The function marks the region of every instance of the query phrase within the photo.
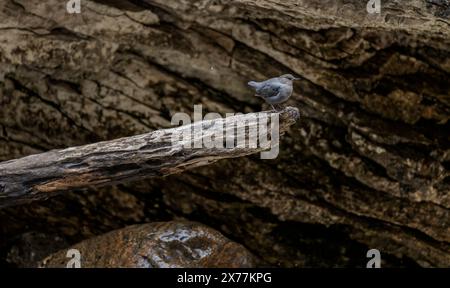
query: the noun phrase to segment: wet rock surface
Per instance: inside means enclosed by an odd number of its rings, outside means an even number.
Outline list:
[[[65,268],[70,258],[66,257],[68,249],[76,249],[80,252],[81,260],[79,265],[83,268],[110,268],[119,267],[126,268],[216,268],[220,267],[241,268],[247,268],[254,267],[256,263],[254,258],[248,250],[241,245],[231,241],[215,230],[195,222],[177,222],[172,221],[135,225],[113,231],[103,235],[89,239],[53,254],[43,260],[40,267],[56,267]]]

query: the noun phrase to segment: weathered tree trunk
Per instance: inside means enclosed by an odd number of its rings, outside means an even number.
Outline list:
[[[157,176],[161,177],[183,172],[189,169],[213,163],[221,159],[240,157],[260,152],[271,154],[271,159],[276,158],[279,150],[279,133],[284,133],[299,117],[298,109],[289,107],[279,112],[262,112],[200,121],[174,128],[158,130],[144,134],[58,150],[54,150],[0,163],[0,207],[29,203],[34,200],[47,199],[55,193],[91,187],[97,187],[134,181]]]
[[[152,0],[82,1],[81,14],[67,15],[64,1],[0,0],[0,161],[46,151],[132,135],[169,127],[172,113],[192,111],[193,104],[203,104],[205,110],[217,113],[261,111],[261,103],[246,86],[247,82],[291,72],[301,77],[289,104],[300,108],[302,119],[282,140],[281,154],[276,161],[249,157],[227,160],[175,176],[83,192],[68,193],[47,201],[0,210],[2,250],[5,254],[12,237],[31,230],[57,233],[72,243],[128,224],[170,219],[180,217],[205,223],[244,245],[270,265],[293,266],[365,266],[368,248],[380,249],[384,265],[450,266],[450,2],[444,0],[382,1],[381,14],[368,15],[365,1],[355,0],[338,1],[310,0],[297,1],[239,0],[228,1]]]

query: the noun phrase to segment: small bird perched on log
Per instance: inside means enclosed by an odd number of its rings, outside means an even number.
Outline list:
[[[274,106],[282,103],[288,100],[288,98],[292,95],[293,89],[293,80],[298,80],[301,78],[297,78],[290,74],[286,74],[281,76],[273,78],[261,82],[251,81],[247,84],[252,87],[256,90],[255,96],[263,98],[267,103],[271,105],[274,110],[277,111]]]

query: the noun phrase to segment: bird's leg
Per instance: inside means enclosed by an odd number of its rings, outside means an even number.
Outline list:
[[[273,104],[275,105],[270,104],[272,107],[274,112],[279,112],[280,110],[280,105],[278,104]]]

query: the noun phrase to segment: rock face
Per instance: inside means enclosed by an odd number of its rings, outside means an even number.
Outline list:
[[[57,235],[46,234],[38,232],[30,231],[10,239],[10,244],[7,249],[6,260],[9,265],[24,268],[37,268],[41,260],[49,255],[69,246],[62,238]]]
[[[80,253],[80,266],[84,268],[113,268],[117,267],[124,268],[218,268],[222,267],[239,268],[249,268],[254,267],[255,263],[253,256],[241,245],[231,241],[213,229],[197,223],[189,222],[161,222],[148,224],[134,225],[93,238],[89,239],[51,255],[43,260],[41,267],[56,268],[65,268],[70,258],[66,257],[68,249],[77,249]]]
[[[259,80],[288,73],[301,77],[288,104],[299,108],[302,119],[282,140],[279,159],[271,161],[248,157],[224,161],[176,176],[93,190],[67,193],[44,202],[0,210],[0,247],[6,247],[6,240],[32,229],[59,234],[73,243],[134,223],[169,220],[178,217],[202,222],[243,244],[271,265],[292,266],[365,266],[367,249],[380,249],[383,266],[450,266],[450,1],[382,1],[381,14],[368,15],[365,0],[272,0],[194,1],[188,0],[82,1],[82,14],[67,15],[64,1],[52,0],[41,1],[5,0],[0,3],[0,161],[44,151],[136,134],[169,126],[171,114],[178,112],[191,112],[194,104],[202,104],[206,112],[250,112],[266,108],[246,85],[248,80]]]

